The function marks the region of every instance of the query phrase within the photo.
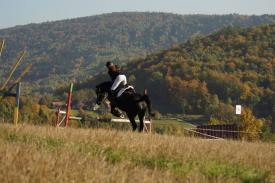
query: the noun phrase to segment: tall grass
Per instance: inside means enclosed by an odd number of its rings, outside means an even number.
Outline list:
[[[0,127],[0,182],[275,182],[275,144],[258,142],[254,143],[237,141],[217,140],[207,140],[191,138],[152,134],[144,134],[134,133],[127,131],[121,131],[101,129],[68,129],[48,127],[30,126],[21,126],[17,128],[3,123]]]

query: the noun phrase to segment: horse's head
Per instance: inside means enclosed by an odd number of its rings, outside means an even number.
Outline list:
[[[104,82],[96,86],[96,96],[97,94],[96,104],[100,105],[101,103],[107,99],[110,92],[110,90],[112,83],[110,82]]]

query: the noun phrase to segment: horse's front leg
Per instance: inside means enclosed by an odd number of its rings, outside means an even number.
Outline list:
[[[137,128],[137,124],[135,120],[135,116],[131,116],[127,115],[131,123],[133,131],[135,131]]]

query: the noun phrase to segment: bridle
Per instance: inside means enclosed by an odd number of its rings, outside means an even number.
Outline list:
[[[103,102],[108,98],[108,92],[106,91],[100,91],[100,88],[97,88],[96,93],[97,96],[96,103],[99,105]]]

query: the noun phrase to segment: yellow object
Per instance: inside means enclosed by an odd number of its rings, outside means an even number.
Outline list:
[[[16,107],[14,109],[14,125],[17,126],[18,122],[19,113],[19,109],[20,108]]]

